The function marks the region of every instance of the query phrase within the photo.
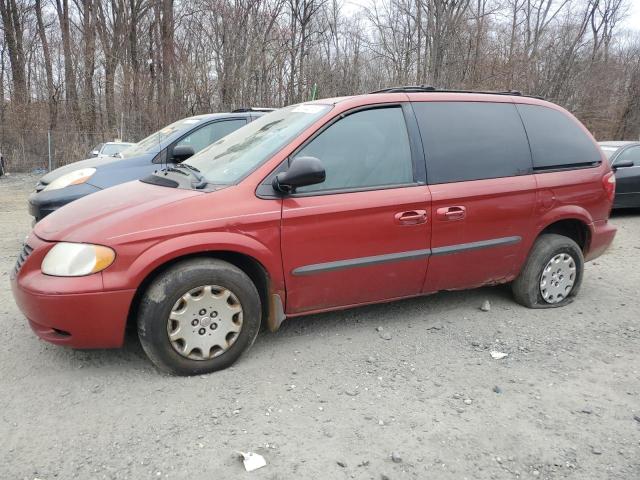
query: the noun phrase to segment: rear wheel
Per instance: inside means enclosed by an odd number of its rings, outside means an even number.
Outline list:
[[[245,273],[229,263],[215,259],[200,258],[184,261],[174,266],[157,277],[147,290],[141,300],[138,316],[138,334],[144,350],[153,363],[161,369],[175,375],[190,375],[207,373],[226,368],[236,361],[240,356],[255,340],[261,323],[261,303],[256,287]]]
[[[512,291],[517,302],[530,308],[548,308],[559,307],[571,302],[573,298],[579,291],[583,277],[584,261],[582,251],[575,241],[567,237],[556,234],[543,234],[536,241],[523,269],[512,285]]]

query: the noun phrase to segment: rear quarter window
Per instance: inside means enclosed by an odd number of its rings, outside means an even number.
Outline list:
[[[583,167],[601,163],[601,156],[595,144],[583,130],[577,122],[562,112],[551,108],[535,105],[518,104],[517,108],[522,118],[530,143],[534,170],[540,170]]]
[[[476,180],[530,174],[532,170],[531,154],[522,122],[514,105],[510,103],[468,102],[414,102],[413,106],[417,119],[424,146],[427,163],[427,181],[431,184]]]

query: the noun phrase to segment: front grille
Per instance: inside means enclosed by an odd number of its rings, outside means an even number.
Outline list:
[[[19,255],[14,268],[14,273],[17,274],[25,262],[26,260],[33,251],[33,248],[28,245],[25,243],[22,250]]]

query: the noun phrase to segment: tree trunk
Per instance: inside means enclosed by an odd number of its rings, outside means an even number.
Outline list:
[[[92,0],[84,0],[83,5],[84,49],[84,59],[83,57],[84,69],[83,76],[85,120],[84,125],[86,130],[91,132],[95,131],[96,122],[95,113],[95,94],[93,84],[95,69],[95,34],[96,22],[95,8]]]
[[[65,88],[65,99],[77,125],[81,127],[82,123],[81,113],[79,108],[75,74],[72,61],[73,53],[71,48],[70,27],[68,0],[56,0],[56,6],[61,29],[61,34],[63,46],[64,58]]]
[[[54,85],[53,74],[50,50],[45,28],[42,17],[42,9],[41,0],[35,0],[35,10],[39,37],[42,45],[43,55],[47,80],[48,109],[49,111],[49,129],[53,131],[56,127],[57,119],[57,103],[58,101]]]
[[[15,100],[15,106],[20,107],[25,106],[27,99],[27,90],[25,74],[25,59],[23,47],[23,27],[21,23],[20,13],[16,4],[15,0],[0,0],[0,13],[3,24],[6,44],[7,44],[11,70],[13,88],[12,95],[12,104]]]

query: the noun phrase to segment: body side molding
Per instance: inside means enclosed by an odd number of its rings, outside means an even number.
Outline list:
[[[519,236],[509,236],[511,237],[506,237],[467,243],[433,248],[430,255],[435,256],[444,255],[492,247],[516,244],[520,242],[522,238]]]
[[[516,244],[521,241],[521,236],[506,237],[448,246],[402,252],[365,257],[354,258],[302,266],[292,270],[292,274],[298,276],[309,275],[331,271],[375,265],[384,263],[417,259],[426,257],[453,254],[471,250]]]

